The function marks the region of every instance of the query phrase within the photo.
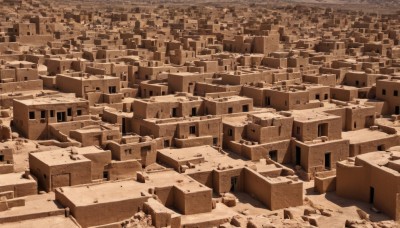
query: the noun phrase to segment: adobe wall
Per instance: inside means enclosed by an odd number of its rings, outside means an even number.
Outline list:
[[[213,189],[215,193],[225,193],[230,192],[231,188],[231,178],[233,177],[237,177],[237,187],[236,191],[244,191],[244,187],[243,170],[242,168],[237,169],[229,168],[226,170],[215,170],[214,169],[212,181],[213,179]]]
[[[336,168],[336,194],[341,197],[359,200],[366,202],[368,202],[369,198],[369,177],[371,172],[365,167],[359,166],[355,166],[342,163],[337,163]]]
[[[327,131],[326,129],[328,139],[331,140],[341,139],[341,133],[342,119],[339,117],[334,117],[336,118],[318,120],[310,122],[301,122],[294,120],[293,128],[294,134],[292,134],[301,141],[310,141],[314,140],[318,138],[318,125],[321,124],[328,124],[328,126]],[[300,129],[300,134],[301,135],[297,134],[297,127],[301,128]]]
[[[173,186],[171,185],[172,186],[160,187],[155,187],[154,189],[154,193],[163,205],[169,208],[173,208],[174,207],[175,199],[174,193],[175,191]]]
[[[271,206],[272,201],[271,196],[271,184],[266,181],[265,177],[250,169],[244,167],[243,172],[243,184],[244,188],[243,191],[250,195],[257,200],[263,203],[268,209],[272,209]]]
[[[314,174],[317,172],[325,170],[325,154],[330,152],[330,166],[332,170],[336,168],[337,161],[341,161],[346,159],[349,155],[349,140],[336,140],[334,141],[328,141],[320,143],[314,144],[307,144],[297,141],[293,141],[292,148],[292,158],[296,158],[295,151],[296,151],[295,147],[297,146],[301,148],[301,165],[304,170],[309,173]],[[295,159],[293,159],[293,163],[295,163]]]
[[[208,170],[206,171],[197,171],[192,173],[186,174],[198,182],[212,189],[213,189],[213,170]]]
[[[80,206],[76,207],[71,205],[71,207],[67,204],[62,203],[63,206],[67,206],[71,209],[71,213],[78,222],[82,227],[86,227],[99,225],[122,221],[131,217],[142,208],[144,203],[146,202],[149,197],[147,195],[142,197],[134,198],[118,201],[92,204],[85,206]],[[56,193],[56,200],[60,202],[59,198]]]
[[[181,213],[185,215],[189,215],[210,212],[212,209],[212,190],[203,186],[204,190],[200,191],[201,190],[196,190],[193,192],[185,191],[175,186],[173,187],[174,195],[174,207]]]
[[[43,81],[41,80],[31,80],[29,81],[11,82],[5,83],[1,83],[0,85],[0,89],[2,93],[14,93],[22,91],[35,90],[43,90]]]
[[[49,187],[50,185],[50,181],[47,177],[48,176],[50,172],[50,168],[49,166],[38,159],[30,153],[29,156],[29,169],[31,174],[36,178],[39,188],[41,188],[47,191],[49,191],[48,185]],[[45,177],[46,174],[46,178]]]
[[[128,179],[136,177],[136,172],[142,171],[142,166],[139,161],[135,160],[127,160],[125,161],[113,161],[108,165],[107,165],[105,169],[109,172],[109,180],[117,180]]]
[[[15,198],[28,196],[29,195],[34,195],[38,194],[38,187],[36,181],[32,180],[31,182],[27,183],[20,184],[16,184],[6,185],[0,186],[0,192],[5,192],[12,191],[14,195]]]
[[[399,207],[400,207],[398,199],[398,195],[400,184],[400,177],[396,171],[390,170],[384,168],[378,167],[371,167],[370,180],[371,181],[370,186],[374,188],[374,205],[377,209],[382,211],[387,214],[392,218],[396,220],[400,219],[398,216]]]
[[[372,139],[364,142],[356,143],[351,143],[350,146],[349,156],[353,157],[361,154],[370,152],[377,151],[379,146],[383,146],[383,150],[400,144],[400,136],[398,135],[390,135],[386,137],[379,139]]]
[[[192,138],[187,138],[181,139],[175,138],[174,141],[174,145],[178,148],[183,148],[199,146],[205,145],[209,145],[211,146],[215,144],[213,143],[217,143],[214,145],[219,145],[219,137],[217,137],[217,142],[215,142],[212,136],[198,136],[200,137]]]
[[[91,160],[91,175],[92,173],[91,179],[94,180],[102,180],[103,178],[104,167],[111,162],[111,153],[112,152],[108,151],[101,152],[95,153],[87,153],[82,155],[90,160]]]
[[[330,90],[331,98],[334,99],[342,101],[352,101],[357,98],[358,98],[358,90],[354,89],[346,89],[334,87],[331,87]]]
[[[267,122],[269,123],[263,124],[258,124],[250,123],[245,127],[246,131],[246,138],[252,141],[255,141],[262,144],[264,143],[268,143],[283,140],[290,139],[293,125],[293,118],[283,118],[285,119],[277,118],[273,118]]]
[[[87,184],[92,182],[91,175],[92,171],[91,170],[91,163],[92,162],[88,161],[86,162],[72,163],[59,166],[55,166],[49,167],[50,171],[47,176],[48,181],[48,185],[44,186],[47,192],[52,191],[57,187],[63,187],[61,186],[54,186],[55,183],[53,182],[54,176],[58,175],[62,175],[69,174],[69,186],[71,186],[83,184]],[[64,183],[59,183],[62,184]]]

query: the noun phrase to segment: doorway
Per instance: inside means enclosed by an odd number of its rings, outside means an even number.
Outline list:
[[[126,118],[122,118],[122,133],[125,134],[126,134]]]
[[[109,179],[109,172],[107,171],[103,171],[103,179],[104,181],[108,181]]]
[[[296,146],[295,154],[295,158],[296,158],[295,164],[300,166],[301,164],[301,148],[298,146]]]
[[[278,158],[277,160],[278,155],[278,151],[276,150],[271,150],[269,153],[269,155],[270,159],[276,162],[277,162]]]
[[[265,106],[270,106],[271,102],[270,97],[265,97]]]
[[[325,170],[330,170],[331,168],[331,154],[332,153],[328,152],[326,153],[325,154]]]
[[[370,187],[370,196],[369,203],[372,204],[374,203],[374,187]]]
[[[237,186],[238,176],[233,176],[235,177],[231,177],[231,185],[230,192],[233,192],[237,190]]]

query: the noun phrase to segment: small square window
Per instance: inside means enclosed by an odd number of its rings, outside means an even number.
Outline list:
[[[77,110],[77,115],[80,116],[82,115],[82,110]]]
[[[398,96],[398,90],[394,90],[394,91],[393,95],[396,96]]]
[[[29,112],[29,119],[35,119],[35,113],[36,112],[33,111]]]

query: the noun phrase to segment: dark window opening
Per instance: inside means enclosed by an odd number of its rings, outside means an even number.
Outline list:
[[[249,106],[247,105],[243,105],[242,108],[243,113],[244,112],[248,112],[249,110]]]
[[[228,108],[228,113],[233,113],[233,108],[231,107]]]
[[[219,138],[215,137],[213,139],[213,145],[216,146],[218,145],[218,139]]]
[[[41,119],[45,119],[46,117],[46,111],[41,111]]]
[[[384,89],[382,89],[382,95],[386,95],[386,90]]]
[[[35,112],[33,111],[31,112],[29,112],[29,119],[35,119]]]
[[[318,137],[325,136],[329,135],[328,134],[328,124],[326,123],[322,124],[319,124],[318,127]]]
[[[197,114],[197,109],[198,108],[194,107],[193,106],[191,114],[192,116],[196,116]]]
[[[359,86],[359,81],[357,79],[355,82],[356,86]]]
[[[100,87],[96,87],[96,91],[100,91]]]
[[[228,136],[233,136],[233,131],[234,130],[230,129],[228,131]]]
[[[300,133],[300,127],[298,125],[296,128],[296,134],[299,135]]]
[[[173,108],[172,111],[172,117],[177,117],[177,108]]]
[[[116,86],[109,86],[109,93],[111,94],[116,93]]]
[[[320,95],[318,94],[316,94],[315,97],[316,100],[319,100],[320,99]]]
[[[168,140],[164,140],[164,148],[170,147],[170,141]]]
[[[4,155],[0,155],[0,162],[4,162]]]
[[[77,110],[77,116],[81,116],[82,114],[82,110]]]
[[[122,133],[125,134],[126,134],[126,118],[122,118]]]
[[[68,108],[67,110],[67,114],[68,116],[72,116],[72,108]]]
[[[394,91],[393,95],[396,96],[398,96],[398,90],[394,90]]]
[[[326,170],[330,170],[331,168],[331,153],[329,152],[327,153],[325,153],[325,168]]]
[[[149,91],[149,96],[153,96],[153,91]]]
[[[278,151],[277,150],[273,150],[269,152],[269,155],[270,159],[276,162],[277,162],[278,158],[277,160],[278,156]]]
[[[298,146],[296,146],[295,154],[296,160],[295,159],[295,164],[300,166],[301,164],[301,148]]]
[[[357,127],[357,123],[355,121],[354,123],[353,126],[354,124],[354,129],[358,128]]]
[[[189,133],[193,135],[194,134],[196,134],[196,127],[194,126],[190,126],[189,129]]]
[[[379,145],[377,148],[378,151],[385,151],[385,145],[381,144],[383,145]]]
[[[65,112],[57,112],[57,122],[65,122],[66,121],[66,117]]]
[[[324,96],[324,100],[327,100],[328,98],[328,94],[325,94]]]

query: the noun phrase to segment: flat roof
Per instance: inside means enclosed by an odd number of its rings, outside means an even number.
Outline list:
[[[355,130],[357,131],[352,131],[342,132],[342,138],[344,139],[348,139],[350,142],[350,144],[361,143],[373,141],[392,137],[397,136],[395,135],[391,135],[379,130],[372,130],[365,128],[366,129]]]
[[[170,148],[158,150],[158,152],[171,159],[181,163],[193,162],[196,167],[192,168],[186,169],[185,173],[188,174],[200,172],[205,171],[218,170],[222,171],[232,169],[239,169],[252,166],[256,168],[256,172],[262,174],[260,173],[276,170],[282,170],[284,167],[280,167],[273,163],[269,164],[266,163],[266,160],[262,160],[255,162],[245,159],[235,154],[231,153],[221,152],[217,150],[212,147],[207,145],[208,146],[201,146],[186,148]],[[290,180],[286,177],[280,176],[278,179],[269,177],[265,177],[274,182],[282,182]]]
[[[27,179],[22,177],[22,175],[25,173],[10,173],[6,174],[1,174],[0,177],[0,186],[6,186],[23,184],[30,183],[36,183],[36,181],[32,179]]]
[[[36,158],[44,163],[49,166],[54,166],[67,164],[91,162],[91,161],[82,155],[81,155],[77,153],[73,153],[73,151],[70,147],[70,149],[65,149],[46,151],[30,153],[30,156],[32,156]]]
[[[124,181],[114,182],[109,182],[98,184],[84,186],[68,187],[62,187],[60,191],[63,195],[69,199],[75,206],[83,206],[90,205],[98,203],[103,203],[120,201],[130,199],[146,197],[151,197],[147,190],[151,187],[146,183],[141,183],[131,180]]]
[[[293,116],[295,119],[295,121],[308,122],[310,122],[322,120],[336,119],[341,117],[339,116],[338,116],[326,113],[321,110],[309,109],[305,109],[307,110],[295,110],[291,111]]]
[[[207,101],[212,102],[216,102],[220,103],[229,102],[239,101],[248,100],[254,100],[251,98],[240,96],[233,95],[233,96],[224,97],[220,98],[208,98]]]
[[[52,95],[52,97],[37,97],[32,99],[20,100],[14,100],[16,101],[23,104],[28,106],[33,105],[45,105],[64,104],[69,103],[73,104],[78,103],[88,103],[88,101],[82,98],[77,98],[71,95],[67,94],[55,94],[57,95]]]
[[[81,186],[62,187],[59,191],[65,196],[76,206],[83,206],[100,203],[106,203],[138,198],[149,198],[153,196],[147,192],[150,188],[164,187],[170,187],[174,186],[184,191],[188,192],[188,190],[191,192],[197,191],[212,190],[207,187],[194,180],[186,175],[180,174],[171,170],[169,170],[151,173],[147,173],[148,179],[146,179],[146,183],[141,183],[134,180],[128,180]]]
[[[150,98],[141,100],[137,100],[140,101],[148,103],[165,102],[185,102],[198,101],[202,101],[201,97],[189,95],[168,95],[164,96],[154,96]]]
[[[57,216],[52,216],[21,221],[1,224],[2,226],[10,228],[21,228],[25,227],[36,228],[48,227],[55,228],[63,228],[67,227],[72,228],[78,228],[82,227],[80,226],[69,217],[65,217],[65,215],[61,215]]]

